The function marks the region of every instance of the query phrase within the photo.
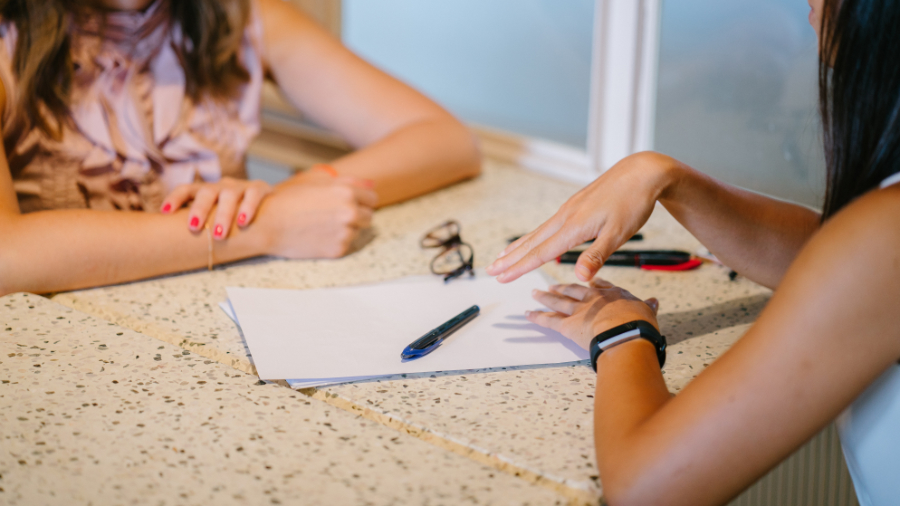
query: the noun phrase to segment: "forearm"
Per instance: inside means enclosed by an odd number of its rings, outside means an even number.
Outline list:
[[[476,176],[480,171],[480,156],[473,134],[454,118],[447,116],[415,122],[394,132],[382,139],[336,161],[332,165],[342,174],[373,180],[379,199],[379,206],[385,206],[433,191],[464,179]]]
[[[726,265],[753,281],[772,288],[777,286],[789,266],[809,237],[819,228],[820,215],[805,207],[763,196],[725,184],[673,160],[673,164],[668,170],[668,183],[658,199],[673,216]]]
[[[187,230],[187,210],[170,215],[130,212],[107,212],[88,210],[58,210],[21,215],[10,214],[0,218],[0,235],[3,239],[0,248],[0,294],[22,291],[41,293],[74,289],[123,282],[207,266],[210,242],[205,230],[193,234]],[[214,241],[214,257],[216,262],[225,262],[262,254],[265,242],[261,232],[252,226],[245,231],[235,227],[226,241]]]
[[[639,440],[640,427],[671,398],[663,380],[655,350],[650,342],[640,339],[617,346],[600,355],[598,362],[598,370],[595,397],[594,431],[598,469],[601,477],[605,497],[612,505],[617,503],[613,500],[628,494],[636,477],[641,475],[646,458],[632,442]]]

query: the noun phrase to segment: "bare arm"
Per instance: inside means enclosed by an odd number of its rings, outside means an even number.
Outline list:
[[[190,233],[184,226],[188,210],[166,215],[135,212],[80,210],[56,210],[19,215],[4,157],[0,155],[0,294],[22,291],[41,293],[74,289],[128,281],[207,266],[210,240],[206,230]],[[259,255],[268,254],[294,258],[332,258],[344,255],[360,229],[369,226],[376,198],[373,192],[346,184],[323,175],[321,180],[281,184],[261,205],[255,222],[249,228],[232,227],[225,240],[213,241],[213,259],[216,264]]]
[[[649,217],[657,201],[661,202],[686,228],[725,263],[752,280],[769,287],[775,287],[803,244],[818,227],[819,215],[807,208],[759,195],[724,184],[664,155],[647,151],[624,159],[567,201],[556,214],[534,231],[510,245],[488,269],[489,274],[498,276],[499,281],[508,282],[558,256],[565,251],[590,239],[598,239],[579,257],[575,274],[584,281],[590,280],[608,257],[640,229]]]
[[[86,210],[60,210],[20,215],[5,156],[0,148],[0,262],[0,295],[18,291],[42,292],[58,291],[126,281],[205,266],[208,258],[208,239],[204,230],[193,234],[185,229],[186,210],[170,215],[129,212],[109,212]],[[262,230],[251,228],[246,231],[235,230],[232,240],[216,244],[215,257],[220,262],[261,254],[264,250]]]
[[[598,465],[606,497],[612,505],[649,504],[687,505],[724,504],[814,435],[854,400],[871,382],[900,358],[900,334],[895,302],[900,299],[900,227],[896,218],[900,212],[900,189],[892,189],[865,196],[832,219],[804,247],[759,320],[740,341],[705,370],[675,398],[667,396],[651,344],[642,340],[629,342],[603,353],[598,360],[595,425]],[[614,320],[649,319],[646,305],[612,288],[594,291],[578,301],[556,294],[542,294],[538,297],[559,313],[537,313],[529,317],[534,321],[559,328],[582,344],[595,332],[605,330]],[[563,314],[568,306],[576,310],[571,315]],[[557,291],[574,290],[569,285]]]
[[[125,281],[182,270],[198,268],[206,264],[208,255],[207,237],[202,234],[190,234],[185,230],[183,213],[167,216],[138,213],[68,210],[40,212],[26,215],[20,213],[5,153],[0,146],[0,263],[0,295],[18,291],[49,292]],[[221,262],[261,253],[263,249],[259,233],[240,231],[234,241],[219,246],[215,252]],[[0,110],[6,99],[5,92],[0,84]]]
[[[343,136],[359,150],[332,163],[341,174],[374,180],[380,205],[386,205],[428,192],[478,174],[480,170],[479,154],[473,137],[466,127],[438,105],[404,84],[373,67],[355,55],[290,4],[279,0],[259,0],[265,35],[265,62],[278,84],[292,102],[315,121]]]
[[[760,195],[725,184],[676,161],[670,170],[670,180],[658,199],[677,220],[726,265],[759,284],[772,288],[777,286],[794,259],[808,239],[819,227],[820,215],[806,207]]]

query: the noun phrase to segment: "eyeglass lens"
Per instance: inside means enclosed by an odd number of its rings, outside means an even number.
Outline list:
[[[432,273],[445,276],[445,282],[457,277],[467,272],[474,274],[472,270],[474,255],[474,249],[468,244],[461,241],[459,224],[452,219],[430,230],[421,240],[421,247],[426,248],[444,248],[433,260],[430,265]]]
[[[460,228],[458,223],[454,220],[450,220],[430,230],[421,240],[421,246],[424,248],[433,248],[447,246],[449,242],[460,241],[459,236]]]

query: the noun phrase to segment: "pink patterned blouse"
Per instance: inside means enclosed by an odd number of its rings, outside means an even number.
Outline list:
[[[263,70],[261,58],[262,29],[255,7],[245,32],[240,59],[252,77],[232,102],[192,101],[185,93],[185,74],[172,43],[181,38],[179,27],[169,21],[168,0],[158,0],[144,11],[98,14],[71,29],[71,50],[75,71],[71,101],[72,126],[65,127],[61,141],[55,141],[36,129],[28,131],[16,127],[14,101],[17,92],[12,63],[17,37],[16,27],[10,22],[0,22],[0,78],[6,90],[7,105],[2,114],[4,143],[21,212],[69,208],[80,208],[157,211],[164,197],[176,186],[198,180],[215,181],[224,176],[243,177],[245,156],[249,143],[258,133]]]

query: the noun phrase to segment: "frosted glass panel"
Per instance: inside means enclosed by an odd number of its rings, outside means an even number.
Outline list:
[[[739,186],[803,203],[820,206],[824,187],[824,169],[819,122],[816,111],[817,89],[817,54],[815,33],[806,20],[809,8],[806,2],[794,0],[663,0],[655,149],[678,158],[707,173]]]
[[[468,122],[552,140],[584,148],[587,135],[593,0],[368,0],[343,0],[343,36],[345,44],[371,62],[420,89]]]

